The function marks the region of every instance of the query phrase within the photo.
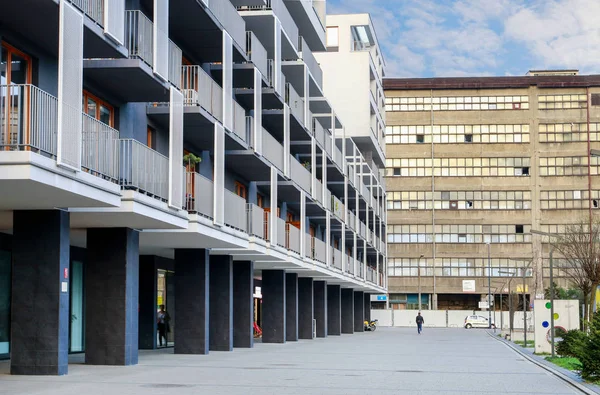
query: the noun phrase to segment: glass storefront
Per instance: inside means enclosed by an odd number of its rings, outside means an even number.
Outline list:
[[[166,339],[167,343],[166,346],[174,346],[175,314],[175,308],[174,304],[175,300],[174,293],[174,272],[166,270],[160,269],[157,272],[157,299],[156,304],[157,314],[163,304],[168,318],[165,323]],[[160,337],[160,331],[157,334],[157,344],[161,344]]]
[[[70,333],[69,352],[82,352],[85,350],[84,325],[85,321],[84,308],[84,266],[82,262],[73,260],[71,263],[70,286]]]
[[[4,359],[9,357],[10,347],[10,322],[11,282],[11,252],[0,250],[0,359]]]

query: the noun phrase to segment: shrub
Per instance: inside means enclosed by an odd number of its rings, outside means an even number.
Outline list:
[[[592,321],[590,324],[590,331],[584,343],[584,346],[581,353],[578,357],[582,364],[581,376],[587,380],[596,380],[600,379],[600,312],[595,313]]]
[[[585,342],[588,336],[583,332],[579,330],[571,330],[567,332],[561,331],[563,333],[556,332],[556,336],[562,336],[562,341],[558,342],[556,346],[556,353],[564,357],[574,357],[579,358],[579,357],[583,351]]]

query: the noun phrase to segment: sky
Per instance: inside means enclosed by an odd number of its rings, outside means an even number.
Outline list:
[[[529,69],[579,69],[581,74],[600,74],[600,0],[327,0],[327,14],[354,13],[370,12],[386,63],[386,77],[504,76],[525,75]]]

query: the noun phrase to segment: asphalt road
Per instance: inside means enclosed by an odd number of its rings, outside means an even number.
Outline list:
[[[503,344],[489,337],[484,330],[442,329],[426,328],[421,336],[416,333],[416,329],[396,328],[380,328],[375,332],[346,335],[289,343],[282,345],[258,344],[252,349],[236,349],[232,352],[212,352],[206,356],[173,355],[171,350],[140,352],[140,362],[137,366],[123,367],[89,366],[79,363],[70,363],[68,376],[59,377],[28,377],[7,375],[8,363],[0,363],[0,394],[96,395],[211,394],[300,394],[304,395],[321,394],[534,394],[574,394],[578,393],[568,385],[544,370],[529,362]],[[73,361],[82,360],[81,356],[72,356]]]

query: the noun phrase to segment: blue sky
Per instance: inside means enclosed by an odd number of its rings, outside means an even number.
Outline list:
[[[372,16],[377,34],[387,63],[387,77],[417,77],[511,75],[523,75],[530,69],[543,69],[572,68],[579,69],[582,74],[600,74],[600,0],[327,0],[327,14],[368,12]]]

